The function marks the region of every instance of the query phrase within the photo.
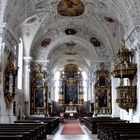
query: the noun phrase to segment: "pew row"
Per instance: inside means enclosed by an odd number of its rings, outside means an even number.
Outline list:
[[[45,125],[43,124],[32,124],[34,123],[26,124],[21,123],[19,124],[0,124],[0,138],[1,140],[5,139],[10,140],[11,138],[17,140],[15,139],[19,140],[17,139],[26,140],[45,140],[46,138],[45,129]]]
[[[117,124],[111,123],[98,123],[97,126],[98,124],[98,128],[97,137],[101,140],[125,140],[136,139],[140,139],[140,135],[139,137],[140,131],[140,124],[138,123],[115,123]]]
[[[25,119],[27,120],[15,121],[15,123],[41,123],[45,124],[46,132],[47,135],[50,135],[55,133],[59,127],[59,117],[28,117],[30,118]]]
[[[92,133],[93,134],[97,134],[97,123],[100,122],[115,122],[113,123],[117,122],[121,122],[123,123],[127,122],[123,120],[119,120],[121,119],[117,117],[113,118],[109,117],[84,117],[83,119],[83,123]]]

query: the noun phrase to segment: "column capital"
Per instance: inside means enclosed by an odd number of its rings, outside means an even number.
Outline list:
[[[32,57],[28,56],[30,57],[23,57],[24,64],[25,66],[29,66],[32,60]]]

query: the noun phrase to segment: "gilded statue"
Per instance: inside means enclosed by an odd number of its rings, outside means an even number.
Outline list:
[[[41,72],[41,65],[40,64],[36,64],[35,67],[35,71],[37,72]]]
[[[100,67],[96,72],[96,84],[94,85],[97,85],[104,86],[109,84],[109,73],[107,69],[105,69],[105,67],[104,63],[100,63],[99,67]]]
[[[120,42],[120,47],[118,53],[118,59],[119,65],[121,69],[125,68],[129,68],[129,60],[130,62],[129,57],[127,52],[129,52],[129,50],[130,49],[126,48],[125,43],[125,41],[123,37]]]
[[[7,66],[4,73],[4,85],[3,83],[4,87],[4,95],[6,104],[9,109],[12,105],[12,102],[15,95],[15,77],[17,73],[16,69],[15,71],[14,62],[14,56],[12,52],[10,52],[7,59]]]
[[[125,41],[123,37],[120,42],[120,47],[119,51],[123,52],[124,51],[128,51],[128,50],[125,45]]]

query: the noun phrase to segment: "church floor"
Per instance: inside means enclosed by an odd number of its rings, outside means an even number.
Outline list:
[[[61,132],[64,126],[63,124],[60,124],[60,126],[56,133],[53,135],[49,135],[47,136],[47,140],[98,140],[97,137],[97,135],[93,134],[91,134],[91,133],[84,125],[80,124],[80,125],[82,129],[85,134],[86,135],[61,135]],[[76,122],[79,120],[65,120],[65,122]]]

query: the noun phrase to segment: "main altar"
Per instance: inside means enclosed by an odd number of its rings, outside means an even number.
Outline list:
[[[77,113],[84,101],[83,96],[83,82],[81,72],[78,67],[77,65],[73,64],[69,64],[64,67],[64,70],[61,71],[61,82],[59,96],[59,104],[63,110],[66,114],[66,116],[70,116],[71,115],[76,116]]]
[[[74,107],[72,103],[70,103],[70,105],[66,107],[65,112],[65,117],[68,118],[72,119],[77,117],[77,108],[74,104]]]

